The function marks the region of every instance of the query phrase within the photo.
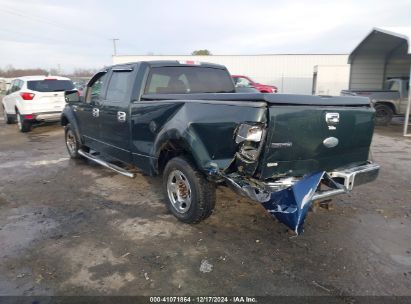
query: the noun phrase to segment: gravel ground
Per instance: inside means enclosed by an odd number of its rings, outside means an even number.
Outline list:
[[[216,210],[210,218],[197,225],[182,224],[167,212],[160,189],[161,179],[139,175],[133,180],[86,161],[74,161],[69,159],[64,146],[63,129],[55,124],[39,127],[27,134],[18,133],[16,125],[6,125],[0,119],[0,295],[271,295],[411,295],[411,138],[402,138],[400,125],[377,129],[373,143],[374,158],[383,167],[377,182],[359,187],[350,195],[339,196],[326,206],[314,208],[306,220],[305,233],[298,237],[291,236],[285,227],[272,218],[257,204],[239,197],[226,187],[218,188]]]

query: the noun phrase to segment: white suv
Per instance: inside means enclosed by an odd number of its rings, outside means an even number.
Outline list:
[[[2,101],[4,116],[6,123],[10,124],[17,120],[18,127],[21,132],[26,132],[30,131],[33,124],[46,121],[56,121],[60,120],[60,116],[65,104],[64,91],[73,90],[74,86],[72,82],[69,78],[52,76],[26,76],[14,79],[12,82],[10,88],[7,92]]]

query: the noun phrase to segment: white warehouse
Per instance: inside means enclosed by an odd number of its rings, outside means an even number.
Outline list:
[[[266,55],[220,55],[202,56],[180,55],[119,55],[113,56],[113,64],[137,61],[166,60],[177,60],[182,61],[191,60],[203,62],[217,63],[226,66],[232,75],[236,74],[249,76],[255,81],[265,84],[277,86],[279,93],[306,94],[316,93],[313,87],[313,80],[314,68],[317,66],[344,66],[349,67],[348,63],[348,54],[268,54]],[[343,89],[348,89],[348,74],[344,73],[336,73],[334,76],[342,78],[334,80],[340,87],[334,88],[333,95],[339,95],[335,93]]]

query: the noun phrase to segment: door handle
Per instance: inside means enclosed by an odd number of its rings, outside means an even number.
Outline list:
[[[99,109],[98,108],[94,108],[93,107],[92,112],[93,117],[99,117]]]
[[[118,111],[117,114],[117,118],[119,122],[125,122],[126,120],[126,113],[121,111]]]

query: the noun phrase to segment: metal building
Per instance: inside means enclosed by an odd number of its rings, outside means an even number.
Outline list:
[[[351,65],[350,79],[349,84],[349,89],[375,89],[379,90],[383,89],[385,80],[392,77],[409,77],[410,73],[411,56],[409,51],[408,39],[411,35],[411,28],[374,28],[362,41],[354,50],[350,55],[348,61]]]
[[[215,63],[225,65],[229,70],[231,74],[247,75],[257,82],[277,86],[280,93],[307,94],[312,94],[313,84],[313,72],[314,66],[337,65],[347,65],[348,54],[275,54],[271,55],[213,55],[209,56],[171,55],[121,55],[113,56],[113,64],[137,61],[162,60],[191,60]]]
[[[350,66],[347,64],[343,65],[318,65],[314,67],[313,80],[313,84],[312,95],[329,95],[336,96],[340,95],[341,91],[348,89],[349,76]]]
[[[361,42],[350,55],[348,61],[351,65],[350,73],[349,88],[353,90],[383,90],[385,81],[390,78],[410,78],[411,54],[410,44],[411,31],[411,27],[397,27],[395,28],[374,28]],[[408,90],[408,105],[404,129],[404,135],[407,134],[408,121],[410,108],[410,90]]]

